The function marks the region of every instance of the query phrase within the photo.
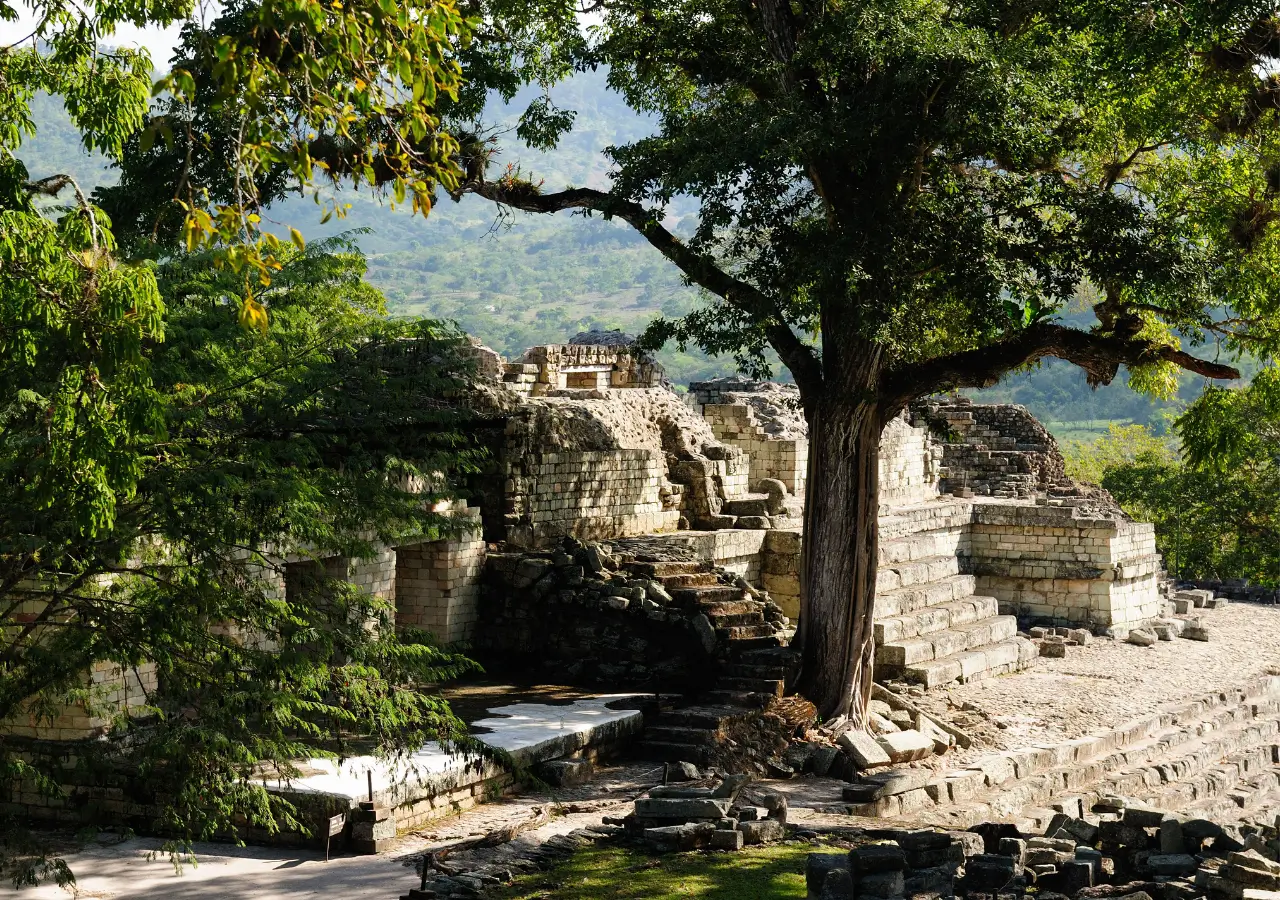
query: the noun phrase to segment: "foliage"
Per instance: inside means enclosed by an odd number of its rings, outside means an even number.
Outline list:
[[[28,239],[10,246],[0,277],[7,321],[23,325],[0,358],[6,404],[0,429],[0,518],[10,525],[0,536],[0,583],[4,600],[0,718],[45,723],[68,701],[99,707],[84,675],[95,663],[131,672],[154,662],[160,686],[146,698],[144,722],[118,714],[113,734],[131,735],[131,763],[157,799],[161,827],[187,840],[237,833],[240,827],[307,827],[257,781],[269,771],[288,776],[296,759],[358,749],[388,753],[432,739],[455,741],[463,731],[431,686],[473,666],[420,634],[395,631],[390,604],[344,582],[332,559],[371,557],[378,543],[426,541],[450,532],[454,520],[432,510],[479,459],[455,397],[466,381],[465,337],[437,323],[387,321],[380,294],[362,282],[364,262],[350,247],[333,241],[282,254],[282,267],[265,295],[273,310],[265,335],[239,324],[241,280],[199,255],[158,266],[100,271],[61,254],[29,283],[21,266],[46,259],[46,246]],[[150,278],[151,309],[122,306],[110,279],[125,274]],[[45,240],[87,245],[83,212],[75,209],[59,225],[35,215],[28,222],[65,233]],[[65,306],[79,310],[70,324],[52,313]],[[10,739],[0,749],[12,760]]]
[[[867,717],[873,643],[875,448],[882,425],[915,398],[951,389],[991,387],[1005,375],[1054,356],[1082,368],[1090,385],[1110,384],[1125,365],[1130,386],[1170,398],[1182,368],[1215,379],[1239,378],[1237,369],[1186,350],[1217,341],[1228,353],[1266,356],[1280,347],[1280,122],[1271,72],[1280,53],[1275,4],[1254,0],[1167,6],[1062,0],[1037,3],[850,0],[822,3],[643,0],[599,5],[587,45],[565,39],[584,65],[608,65],[610,84],[632,107],[657,117],[657,133],[607,150],[616,167],[608,187],[550,189],[535,176],[487,175],[488,156],[470,153],[462,191],[531,212],[584,211],[627,222],[715,301],[649,327],[645,345],[690,345],[731,357],[747,373],[764,374],[771,348],[794,377],[811,428],[802,608],[797,639],[802,655],[799,687],[826,716]],[[673,230],[665,213],[676,197],[697,202],[697,225],[688,236]],[[1079,298],[1089,298],[1095,321],[1081,328],[1059,320]],[[541,23],[555,23],[562,4],[545,0]],[[492,16],[503,21],[504,3],[494,0]]]
[[[1174,447],[1168,438],[1154,435],[1150,429],[1141,425],[1118,425],[1110,424],[1107,433],[1088,444],[1077,440],[1069,441],[1062,446],[1067,473],[1072,478],[1092,484],[1101,484],[1106,474],[1122,466],[1145,465],[1165,465],[1173,463],[1177,459]]]
[[[275,0],[227,4],[211,22],[194,21],[192,0],[177,0],[140,7],[103,3],[82,7],[56,0],[32,6],[37,23],[29,42],[0,49],[0,156],[10,158],[33,128],[30,103],[37,90],[61,97],[86,147],[118,160],[127,147],[144,156],[152,147],[164,147],[170,171],[164,179],[145,167],[126,171],[122,184],[102,198],[128,227],[120,235],[132,250],[147,232],[139,219],[154,211],[189,247],[219,247],[215,261],[243,274],[246,285],[265,285],[278,264],[279,238],[262,228],[263,186],[288,180],[300,190],[314,189],[320,177],[383,190],[426,214],[436,185],[456,185],[458,143],[442,129],[437,105],[457,95],[462,78],[454,47],[465,47],[470,27],[451,0],[398,4],[367,0],[338,4],[307,0]],[[151,61],[144,51],[98,47],[121,24],[167,26],[183,21],[184,53],[153,89]],[[246,315],[259,324],[265,312],[247,288],[243,292]],[[37,185],[51,194],[65,187],[65,180]],[[0,18],[16,19],[16,9],[0,3]],[[160,96],[159,109],[150,109],[152,93]]]
[[[681,853],[655,857],[625,848],[599,848],[577,853],[550,871],[518,880],[512,886],[495,890],[494,896],[503,900],[532,900],[552,896],[566,900],[592,900],[606,896],[615,900],[673,900],[677,898],[701,898],[705,900],[789,900],[805,896],[805,863],[814,846],[806,842],[788,842],[765,847],[755,847],[733,854]]]
[[[1138,426],[1112,427],[1110,433],[1089,445],[1074,443],[1065,448],[1070,473],[1106,487],[1132,517],[1155,523],[1158,549],[1164,554],[1169,570],[1180,577],[1204,579],[1248,579],[1259,584],[1280,585],[1280,454],[1277,449],[1280,432],[1280,378],[1274,365],[1260,369],[1250,387],[1229,389],[1210,388],[1174,422],[1181,452],[1174,454],[1168,441]]]

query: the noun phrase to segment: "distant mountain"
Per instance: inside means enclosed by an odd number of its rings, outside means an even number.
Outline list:
[[[351,208],[346,218],[319,225],[316,205],[304,198],[287,201],[272,210],[272,218],[295,225],[310,239],[356,229],[369,229],[358,239],[370,259],[369,279],[385,291],[393,314],[449,318],[504,355],[514,356],[530,345],[566,340],[582,329],[614,327],[637,333],[657,314],[680,315],[704,301],[697,290],[684,284],[679,272],[629,227],[567,213],[546,216],[518,213],[501,219],[495,206],[473,197],[455,204],[443,196],[427,220],[363,195],[349,195]],[[512,130],[502,139],[509,149],[493,164],[519,163],[524,172],[544,180],[547,191],[571,185],[607,187],[609,164],[602,151],[650,133],[653,122],[634,113],[606,87],[603,73],[583,73],[552,90],[557,105],[577,111],[573,130],[554,151],[542,153],[519,146],[513,133],[517,114],[536,93],[530,88],[499,113],[499,124]],[[982,401],[1022,403],[1061,434],[1103,430],[1107,421],[1163,424],[1166,414],[1201,392],[1202,380],[1185,375],[1177,401],[1156,403],[1127,389],[1121,376],[1113,386],[1091,390],[1077,368],[1052,359],[1034,370],[1011,375],[997,388],[972,393]],[[84,153],[78,135],[58,103],[45,96],[36,101],[37,134],[20,153],[34,177],[68,171],[86,188],[115,180],[107,161]],[[733,360],[668,348],[659,356],[676,384],[733,373]],[[692,214],[692,204],[675,207],[676,216]],[[1083,324],[1090,315],[1078,312],[1067,318]]]

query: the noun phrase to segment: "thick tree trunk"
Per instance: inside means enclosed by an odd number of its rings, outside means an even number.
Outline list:
[[[878,406],[845,396],[825,397],[809,408],[809,461],[801,578],[802,606],[797,636],[802,658],[799,692],[815,704],[825,720],[844,714],[858,725],[864,725],[872,686],[874,653],[872,615],[878,557],[877,531],[879,474],[878,456],[882,424]]]

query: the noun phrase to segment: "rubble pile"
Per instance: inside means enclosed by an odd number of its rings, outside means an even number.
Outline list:
[[[860,836],[871,841],[844,854],[825,851],[809,856],[806,878],[810,900],[852,900],[856,898],[931,900],[956,896],[1010,899],[1033,896],[1041,900],[1116,898],[1135,900],[1279,900],[1280,892],[1280,823],[1227,828],[1206,819],[1181,817],[1161,810],[1135,805],[1118,796],[1100,799],[1089,818],[1059,812],[1041,835],[1024,835],[1012,824],[984,823],[964,833],[935,831],[900,832],[866,831]]]
[[[807,896],[812,900],[850,900],[857,898],[888,900],[899,898],[936,898],[953,896],[956,879],[974,859],[980,859],[984,848],[982,836],[971,832],[952,832],[925,830],[873,830],[858,833],[859,843],[847,852],[827,850],[810,854],[806,866]]]
[[[651,689],[683,688],[691,683],[710,682],[737,637],[762,638],[782,634],[789,623],[779,606],[739,576],[669,547],[660,552],[635,552],[612,544],[585,542],[566,536],[555,549],[490,554],[480,608],[487,627],[476,640],[492,657],[539,668],[547,678]]]
[[[766,807],[737,805],[737,798],[751,777],[745,774],[726,775],[715,788],[665,785],[653,788],[648,796],[637,800],[633,813],[619,819],[605,818],[605,823],[622,827],[624,834],[659,852],[685,851],[699,849],[738,851],[745,846],[775,841],[784,838],[787,818],[787,802],[784,796],[773,794],[765,796]]]

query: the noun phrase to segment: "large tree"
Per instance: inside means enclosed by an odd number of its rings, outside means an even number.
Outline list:
[[[801,622],[802,690],[827,715],[863,716],[872,677],[879,436],[884,424],[914,398],[944,390],[992,385],[1008,372],[1054,356],[1079,365],[1094,385],[1111,383],[1122,366],[1140,390],[1168,391],[1179,369],[1226,380],[1238,373],[1212,357],[1245,349],[1265,356],[1277,342],[1280,160],[1276,126],[1280,81],[1269,73],[1280,52],[1280,28],[1272,3],[1239,1],[1160,4],[1089,0],[827,0],[680,0],[474,1],[464,5],[476,31],[457,57],[468,81],[440,110],[458,138],[458,166],[466,175],[450,192],[483,196],[511,210],[597,213],[631,225],[709,296],[709,304],[684,319],[656,322],[645,337],[650,346],[670,339],[735,356],[744,370],[763,374],[772,349],[798,384],[811,433]],[[489,171],[499,135],[481,123],[487,88],[508,97],[526,80],[549,85],[580,67],[601,65],[632,107],[656,117],[656,134],[607,151],[614,165],[610,188],[551,190],[517,164]],[[542,97],[522,117],[519,135],[533,147],[551,146],[572,123],[572,114]],[[1087,329],[1055,322],[1055,313],[1080,296],[1092,303],[1097,321]],[[698,204],[697,229],[678,234],[665,212],[676,201]],[[320,138],[308,150],[337,174],[345,171],[341,147]],[[217,64],[194,40],[187,45],[192,72]],[[161,168],[165,148],[152,147],[125,164]]]
[[[490,175],[483,147],[466,160],[469,178],[459,190],[530,212],[585,211],[624,221],[639,232],[710,297],[706,307],[678,321],[658,321],[646,336],[736,354],[745,369],[763,372],[766,349],[774,350],[800,387],[810,445],[799,644],[804,661],[799,686],[825,716],[863,717],[873,672],[872,607],[877,564],[878,448],[882,426],[915,398],[941,391],[993,385],[1006,373],[1054,356],[1082,367],[1093,385],[1109,384],[1125,366],[1131,385],[1167,391],[1180,368],[1215,380],[1237,377],[1220,352],[1271,353],[1280,327],[1280,144],[1278,138],[1280,25],[1272,2],[1141,3],[1111,0],[751,0],[599,0],[591,5],[587,38],[566,38],[583,63],[608,65],[610,85],[658,122],[653,136],[607,150],[615,166],[610,189],[549,189],[515,167]],[[697,230],[681,235],[668,226],[664,210],[679,199],[699,204]],[[1091,301],[1097,322],[1086,329],[1056,323],[1055,313],[1079,296]]]
[[[467,24],[451,0],[272,1],[197,12],[191,0],[133,3],[0,0],[0,22],[26,15],[31,34],[0,49],[0,720],[47,725],[67,701],[100,706],[85,678],[91,667],[155,665],[159,678],[142,709],[145,728],[127,715],[114,724],[126,742],[88,742],[77,759],[124,746],[153,789],[158,826],[185,839],[232,833],[242,826],[304,826],[259,783],[264,767],[286,772],[298,755],[343,752],[354,738],[385,751],[458,736],[458,724],[430,686],[469,665],[416,634],[395,632],[387,603],[332,579],[311,578],[318,595],[277,590],[285,558],[369,555],[379,542],[433,539],[453,524],[432,505],[455,494],[454,477],[471,465],[455,396],[464,381],[466,344],[453,329],[434,323],[390,324],[351,247],[297,249],[264,226],[261,185],[287,181],[306,191],[320,176],[385,191],[425,213],[436,185],[459,183],[458,146],[442,129],[437,107],[460,87],[456,47],[465,45]],[[122,251],[110,216],[68,172],[33,180],[23,160],[38,91],[60,99],[87,147],[118,161],[126,147],[185,148],[162,177],[132,179],[113,196],[123,210],[162,192],[171,236],[162,266],[139,257],[156,244],[135,230]],[[116,27],[182,23],[210,62],[196,71],[174,68],[157,84],[146,52],[109,48]],[[0,739],[0,790],[26,784],[57,794],[63,771],[52,757],[32,758],[8,735]],[[0,823],[0,871],[19,881],[69,874],[6,822]],[[224,126],[217,155],[200,146],[194,120],[149,116],[154,92],[182,110],[202,108]],[[325,170],[309,153],[320,139],[332,147]]]

